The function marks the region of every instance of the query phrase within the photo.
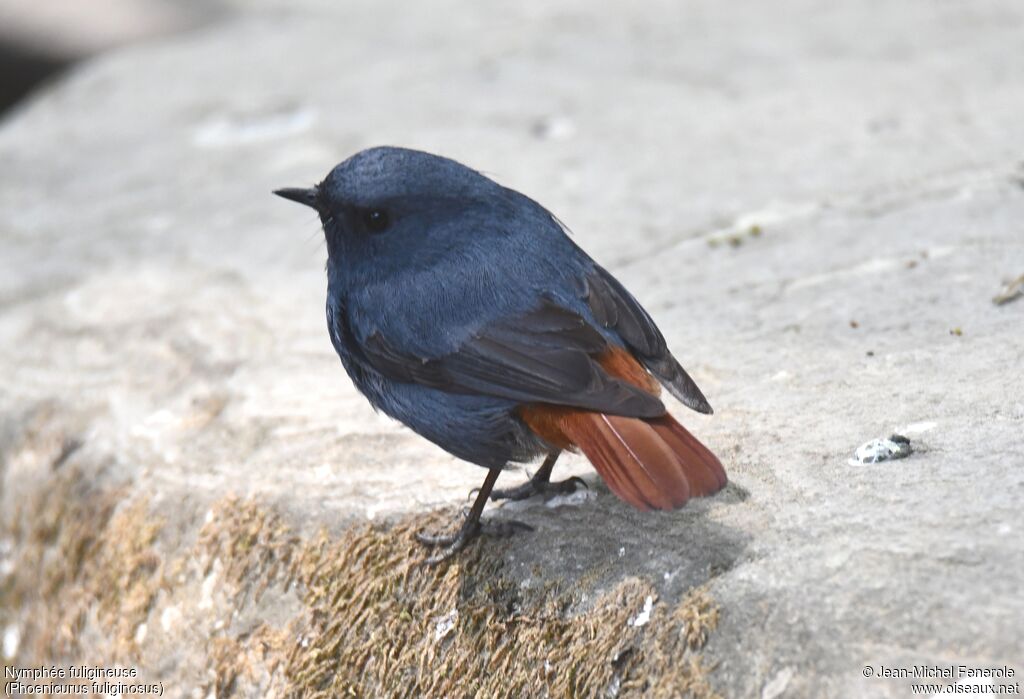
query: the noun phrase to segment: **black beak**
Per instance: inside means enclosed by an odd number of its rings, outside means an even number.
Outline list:
[[[309,189],[301,188],[284,188],[276,190],[273,193],[284,198],[313,208],[319,210],[318,189],[314,187]]]

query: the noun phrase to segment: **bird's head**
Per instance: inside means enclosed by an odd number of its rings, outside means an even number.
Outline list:
[[[321,183],[309,188],[288,188],[275,191],[277,195],[314,208],[320,216],[327,241],[329,264],[363,268],[374,267],[379,273],[394,267],[413,265],[437,256],[464,242],[475,231],[489,230],[484,220],[499,218],[511,208],[513,193],[473,170],[450,159],[414,150],[392,147],[375,147],[355,154],[335,167]]]

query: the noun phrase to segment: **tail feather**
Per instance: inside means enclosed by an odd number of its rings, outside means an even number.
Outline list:
[[[727,475],[719,459],[686,429],[669,415],[647,421],[655,431],[670,447],[688,468],[687,474],[691,487],[691,495],[699,497],[714,494],[727,484]]]
[[[691,497],[711,495],[726,485],[727,477],[721,463],[713,454],[669,414],[651,418],[634,418],[603,414],[566,406],[543,404],[528,404],[520,407],[519,415],[533,431],[554,449],[578,448],[586,455],[608,486],[621,499],[642,510],[680,508]],[[595,359],[607,373],[654,395],[658,392],[658,384],[630,352],[622,348],[610,348]]]
[[[603,477],[607,471],[632,482],[643,498],[638,506],[644,509],[673,509],[683,504],[689,496],[689,486],[676,458],[670,448],[661,440],[652,437],[650,425],[638,419],[592,413],[588,420],[597,427],[595,436],[598,443],[604,442],[611,447],[611,459],[604,459],[601,467],[594,464]],[[585,452],[594,441],[583,440],[575,442]]]
[[[669,415],[647,420],[573,410],[560,421],[563,432],[588,458],[612,491],[620,498],[641,510],[667,510],[681,507],[690,497],[708,495],[718,491],[725,483],[725,472],[717,458]]]
[[[642,510],[649,510],[657,507],[652,500],[660,503],[663,499],[657,486],[641,471],[635,467],[636,461],[629,453],[626,442],[607,425],[601,423],[596,414],[585,419],[569,419],[567,425],[575,443],[588,445],[584,452],[593,465],[602,464],[607,466],[597,468],[603,480],[617,496]]]

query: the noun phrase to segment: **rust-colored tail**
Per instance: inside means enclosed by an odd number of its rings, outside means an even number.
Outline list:
[[[727,484],[726,473],[718,458],[668,413],[656,418],[630,418],[547,404],[533,404],[520,407],[519,415],[529,427],[549,444],[558,449],[579,449],[584,453],[613,492],[623,500],[642,510],[679,508],[693,497],[712,495]],[[596,358],[606,372],[655,395],[660,391],[658,384],[633,356],[621,348],[614,348]]]
[[[641,510],[668,510],[680,507],[692,497],[711,495],[725,486],[727,479],[723,466],[713,454],[670,415],[649,419],[628,418],[585,411],[566,411],[559,422],[564,435],[585,454],[612,491],[620,498]]]

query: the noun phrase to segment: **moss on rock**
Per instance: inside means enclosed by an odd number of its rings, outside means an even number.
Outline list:
[[[147,634],[138,632],[172,606],[176,615],[209,622],[188,631],[201,640],[210,679],[205,684],[219,696],[375,697],[380,696],[471,697],[714,696],[699,652],[717,623],[717,608],[705,589],[694,590],[677,605],[661,600],[651,582],[630,576],[606,591],[588,591],[553,580],[542,586],[523,586],[506,566],[507,543],[486,540],[439,567],[423,566],[424,551],[414,538],[415,531],[448,523],[453,512],[443,511],[302,537],[273,508],[260,502],[229,497],[216,503],[194,542],[160,554],[162,522],[144,498],[129,499],[124,488],[102,490],[89,487],[77,472],[69,469],[44,499],[28,502],[14,520],[22,571],[4,592],[3,607],[24,611],[26,646],[19,661],[67,661],[135,664],[145,676]],[[296,611],[277,619],[265,612],[290,593],[299,601]],[[223,593],[218,604],[200,590],[213,579]],[[244,610],[254,622],[234,623]],[[87,625],[91,644],[87,649],[81,638]]]
[[[298,540],[277,518],[255,503],[230,501],[220,508],[202,538],[214,556],[242,555],[227,564],[241,595],[252,585],[252,571],[300,589],[306,612],[291,627],[292,640],[283,663],[289,694],[306,697],[442,696],[463,697],[714,696],[698,652],[717,623],[717,608],[705,589],[694,590],[676,607],[659,601],[651,583],[638,578],[628,578],[584,608],[579,590],[563,590],[556,580],[538,589],[523,587],[505,572],[504,545],[499,541],[473,546],[458,557],[437,567],[423,566],[424,551],[414,538],[415,531],[449,521],[450,511],[402,519],[394,523],[357,526],[335,537],[323,532],[307,541]],[[636,619],[648,603],[646,624]]]

